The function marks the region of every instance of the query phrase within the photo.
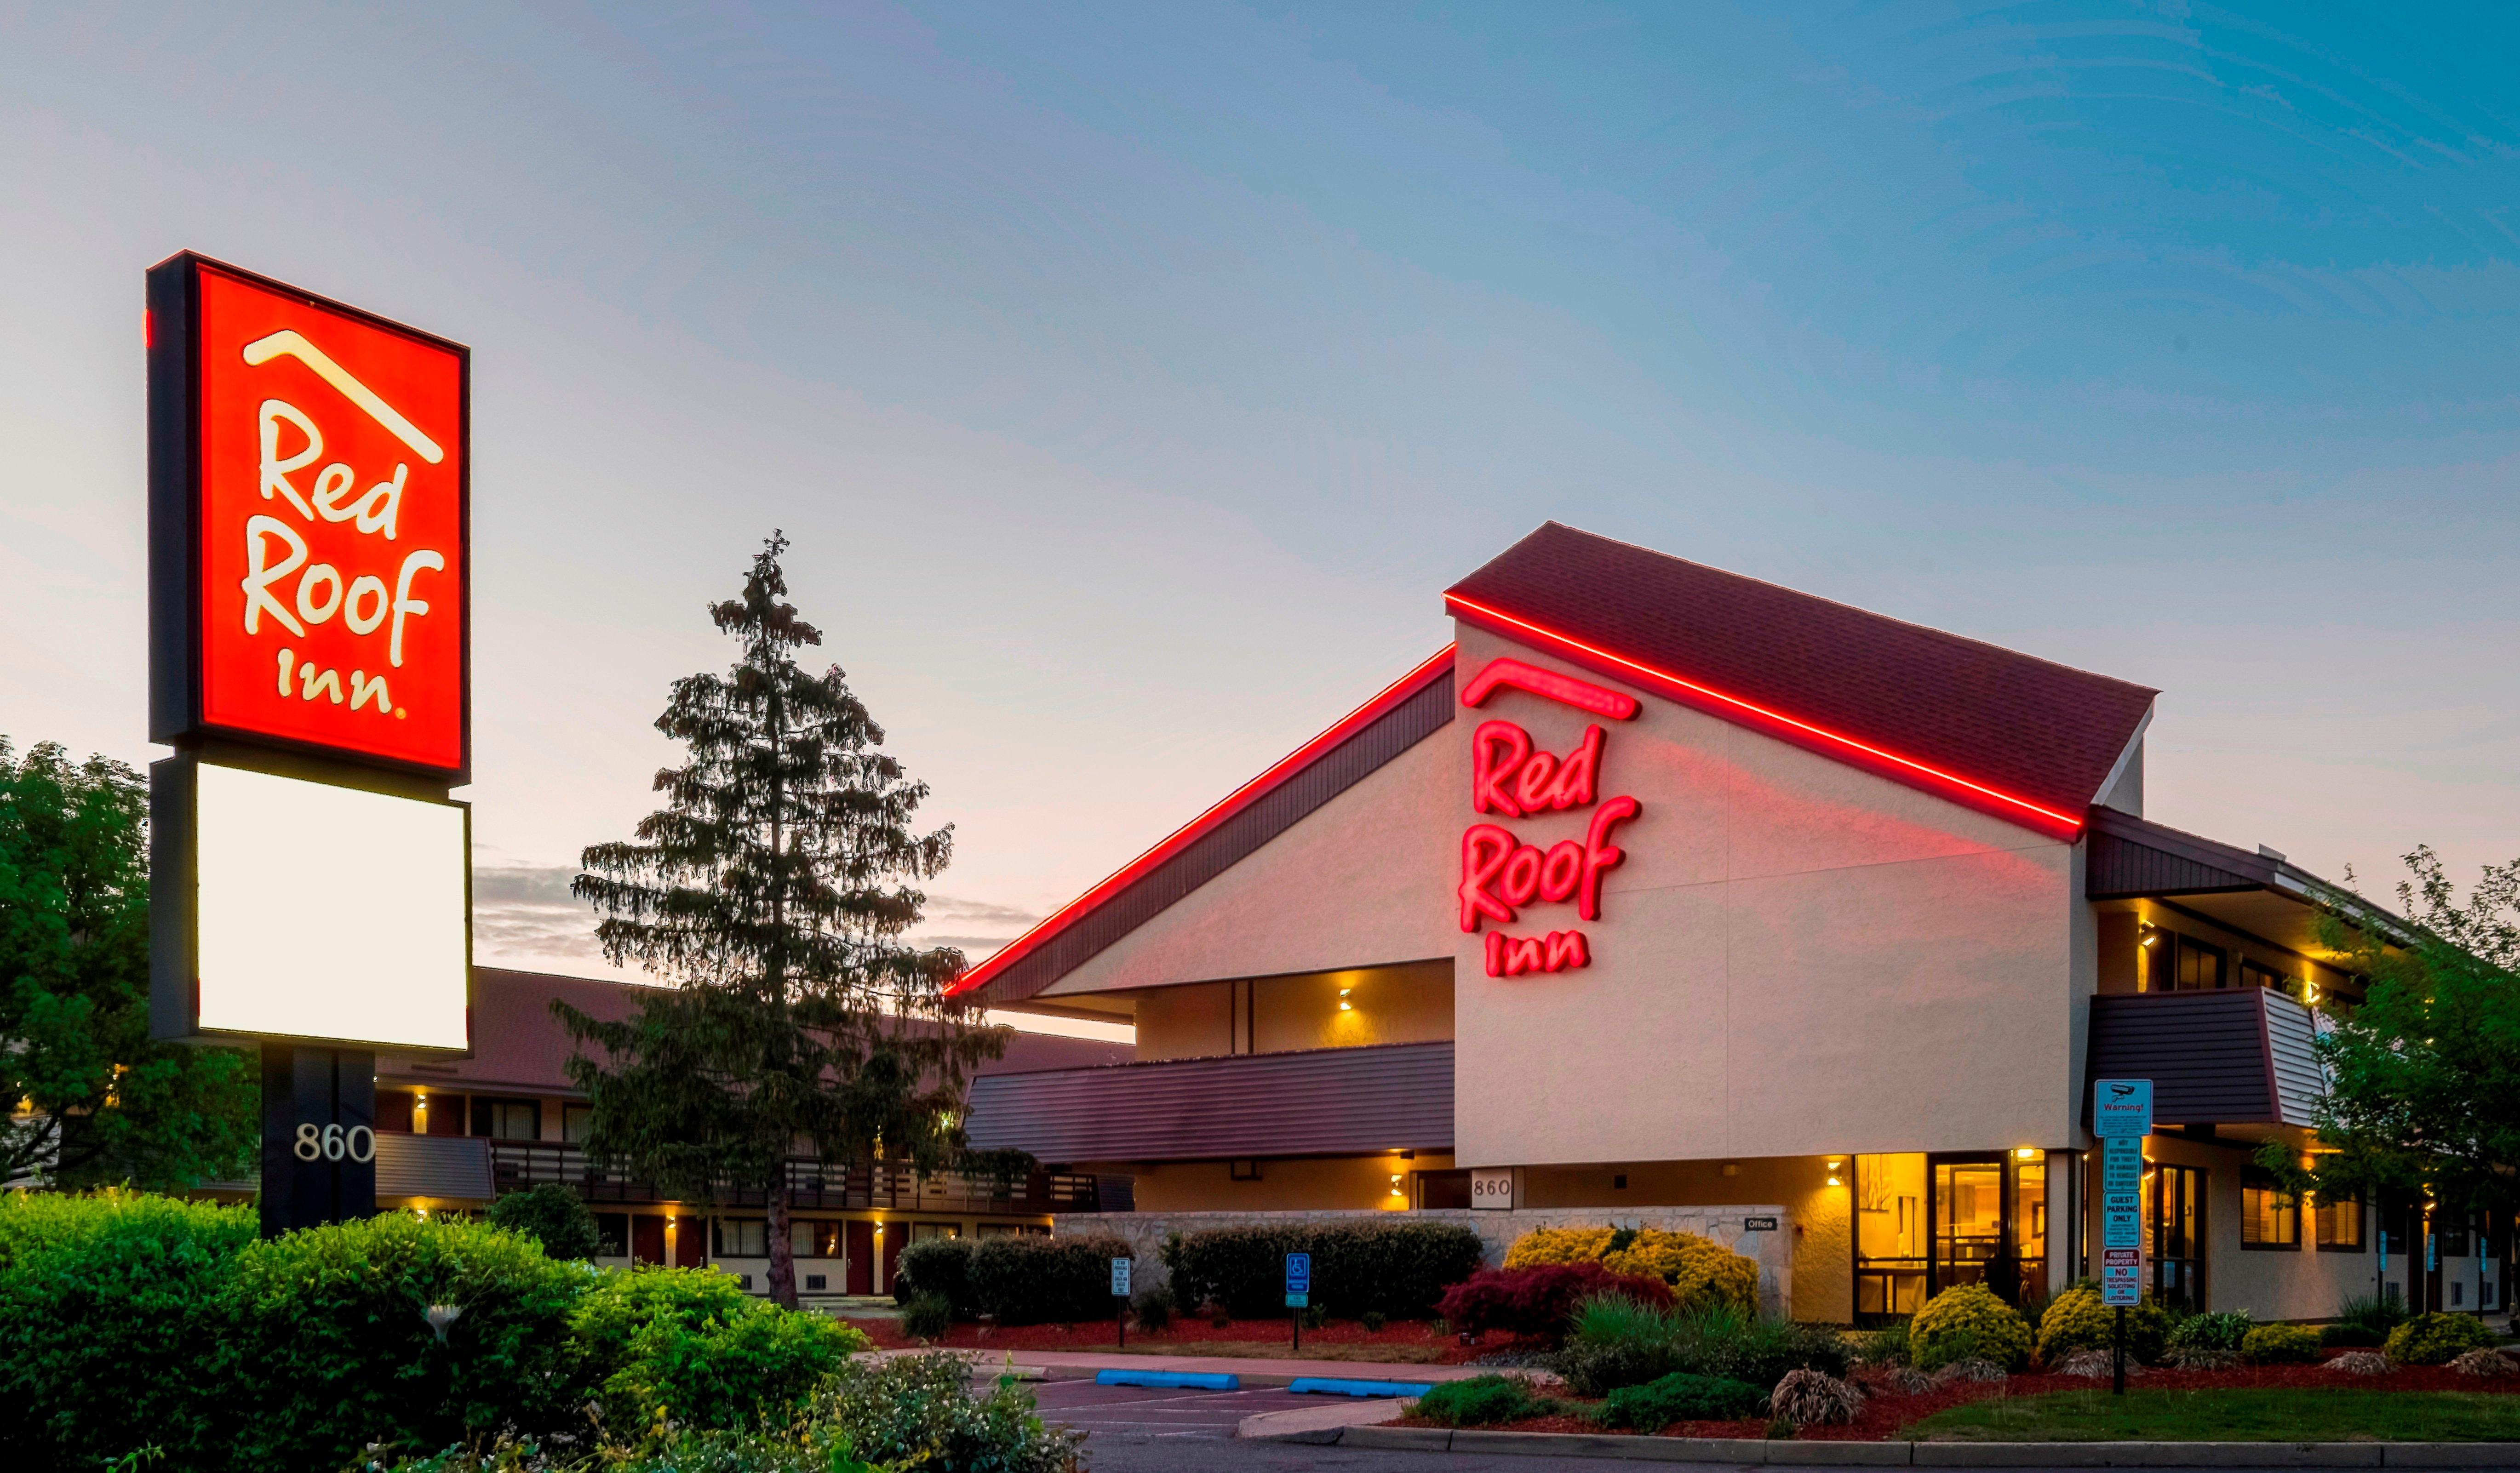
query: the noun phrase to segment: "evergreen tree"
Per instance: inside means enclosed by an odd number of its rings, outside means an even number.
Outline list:
[[[18,761],[7,738],[0,736],[0,1097],[23,1109],[13,1119],[0,1114],[0,1183],[43,1182],[63,1187],[119,1183],[184,1189],[202,1180],[241,1177],[250,1169],[258,1138],[258,1072],[249,1052],[153,1043],[149,1031],[149,905],[145,783],[129,766],[98,755],[74,765],[58,743],[40,742]]]
[[[635,840],[589,846],[573,890],[604,914],[597,937],[614,964],[638,962],[677,983],[617,1023],[554,1004],[580,1046],[568,1071],[593,1105],[588,1150],[690,1198],[721,1204],[757,1191],[767,1200],[771,1295],[783,1306],[796,1304],[787,1187],[788,1156],[806,1141],[828,1162],[880,1157],[932,1172],[964,1159],[960,1110],[968,1070],[1004,1049],[1004,1029],[982,1028],[943,991],[965,964],[956,949],[912,949],[899,938],[921,918],[924,896],[907,884],[941,872],[950,858],[950,826],[921,835],[910,826],[927,786],[909,780],[836,666],[809,675],[794,654],[822,638],[786,600],[780,534],[754,558],[741,597],[710,609],[717,628],[742,642],[742,656],[726,675],[700,673],[676,682],[656,728],[688,747],[689,761],[655,776],[667,804],[639,824]]]

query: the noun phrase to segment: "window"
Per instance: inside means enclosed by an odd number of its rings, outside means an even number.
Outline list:
[[[594,1216],[600,1238],[599,1257],[623,1258],[628,1257],[629,1216],[623,1213],[596,1213]]]
[[[2200,1169],[2149,1163],[2142,1177],[2147,1257],[2150,1266],[2155,1303],[2200,1312],[2204,1307],[2205,1172]]]
[[[2239,964],[2239,980],[2243,987],[2257,988],[2296,996],[2301,992],[2300,984],[2293,978],[2245,958]]]
[[[538,1101],[474,1097],[472,1101],[472,1135],[498,1139],[532,1140],[540,1138],[540,1107]]]
[[[2176,938],[2177,965],[2176,989],[2182,991],[2222,989],[2227,986],[2226,955],[2222,950],[2182,937]]]
[[[838,1258],[843,1256],[841,1223],[834,1220],[793,1220],[791,1224],[791,1250],[794,1256],[801,1258]]]
[[[590,1138],[592,1126],[592,1106],[565,1103],[562,1107],[562,1138],[565,1142],[582,1144]]]
[[[960,1224],[924,1223],[916,1223],[912,1225],[910,1240],[914,1243],[958,1238],[962,1235]]]
[[[2301,1242],[2300,1203],[2297,1197],[2280,1189],[2271,1180],[2245,1179],[2242,1184],[2241,1243],[2244,1248],[2299,1249]]]
[[[740,1220],[720,1219],[715,1221],[715,1256],[723,1258],[757,1258],[768,1257],[766,1221],[749,1219]]]
[[[2341,1198],[2334,1201],[2320,1200],[2314,1208],[2316,1244],[2319,1251],[2362,1252],[2365,1246],[2363,1206],[2358,1198]]]
[[[1017,1225],[1002,1223],[981,1223],[977,1230],[977,1236],[983,1239],[1017,1236],[1019,1229]]]

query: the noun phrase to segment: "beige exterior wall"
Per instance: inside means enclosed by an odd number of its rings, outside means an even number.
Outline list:
[[[1134,1165],[1134,1202],[1139,1212],[1337,1210],[1407,1211],[1412,1203],[1412,1172],[1450,1170],[1454,1163],[1451,1156],[1420,1152],[1412,1160],[1388,1152],[1363,1157],[1274,1159],[1258,1161],[1259,1181],[1235,1181],[1226,1161]],[[1394,1175],[1404,1195],[1392,1196]]]
[[[2078,928],[2072,846],[1640,692],[1644,708],[1633,722],[1609,723],[1599,792],[1637,796],[1643,812],[1615,834],[1628,858],[1606,880],[1600,920],[1578,923],[1572,904],[1527,909],[1513,935],[1583,925],[1593,947],[1590,967],[1552,976],[1486,977],[1481,939],[1456,930],[1457,1149],[1465,1165],[1488,1166],[1824,1156],[1831,1152],[2065,1147],[2075,1144],[2078,1019],[2097,965],[2095,942]],[[1478,719],[1511,719],[1550,751],[1570,751],[1588,721],[1579,711],[1508,691],[1441,738],[1451,765],[1436,810],[1453,876],[1460,831],[1469,824],[1469,745]],[[1462,625],[1459,665],[1464,679],[1500,654],[1596,679],[1527,647]],[[1526,843],[1583,836],[1586,812],[1508,824]]]
[[[1452,961],[1442,960],[1388,967],[1357,968],[1135,992],[1138,1057],[1140,1061],[1317,1049],[1361,1047],[1449,1040],[1453,1035]]]
[[[1456,723],[1394,759],[1200,888],[1192,900],[1171,906],[1045,990],[1044,999],[1232,978],[1283,976],[1448,958],[1455,952],[1448,911],[1456,832],[1430,819],[1445,812]]]

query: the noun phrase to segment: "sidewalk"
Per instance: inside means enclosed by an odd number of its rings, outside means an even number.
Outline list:
[[[1303,1378],[1430,1383],[1459,1380],[1495,1372],[1497,1367],[1276,1358],[1253,1358],[1032,1350],[1000,1351],[955,1348],[945,1351],[971,1361],[975,1373],[996,1370],[1012,1360],[1018,1374],[1028,1372],[1050,1379],[1088,1377],[1102,1369],[1237,1375],[1245,1386],[1279,1386]],[[884,1357],[935,1353],[895,1349],[875,1353]]]

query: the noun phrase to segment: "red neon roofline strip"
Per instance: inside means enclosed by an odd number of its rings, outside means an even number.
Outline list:
[[[947,990],[947,996],[958,996],[982,987],[1025,955],[1135,880],[1179,853],[1196,838],[1382,714],[1398,695],[1415,690],[1453,659],[1455,647],[1449,644],[1320,735],[1228,795],[1066,906],[1040,921],[967,972]]]
[[[2085,823],[2037,803],[1716,690],[1449,592],[1447,603],[1642,675],[1808,735],[2052,821],[2070,834],[2079,833]]]

